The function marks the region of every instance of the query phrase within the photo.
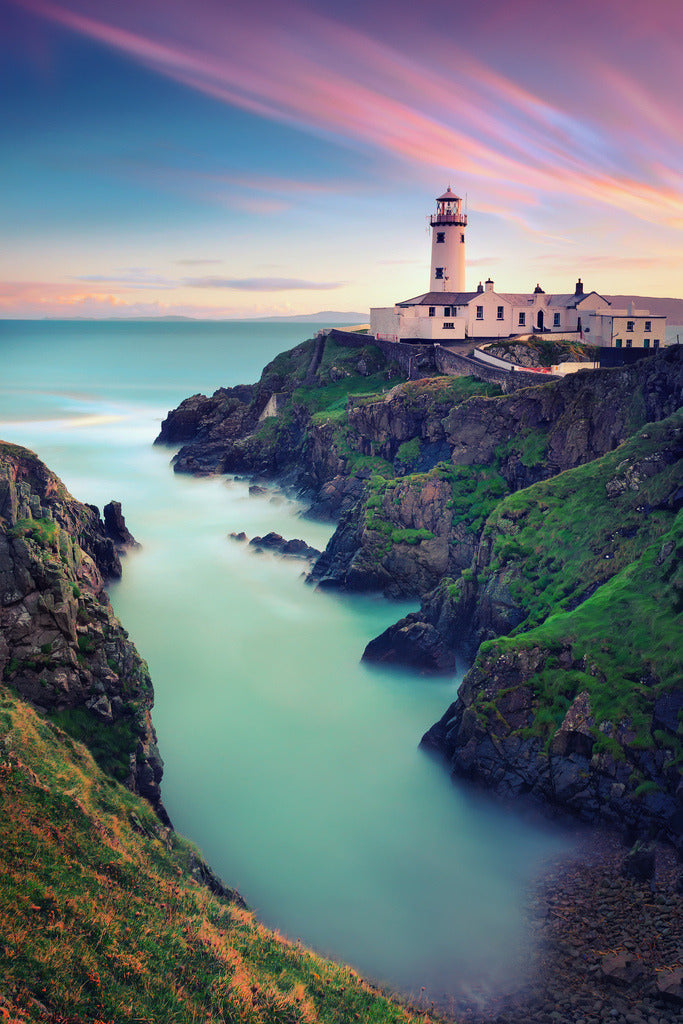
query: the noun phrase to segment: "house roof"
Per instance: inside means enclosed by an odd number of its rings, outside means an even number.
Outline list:
[[[592,296],[596,296],[607,302],[609,301],[594,291],[585,294],[565,293],[552,294],[540,293],[495,293],[501,298],[513,305],[528,305],[533,304],[537,294],[541,294],[544,296],[543,301],[544,306],[556,307],[575,308],[579,305],[586,299]]]
[[[416,306],[417,305],[423,306],[466,305],[480,292],[457,292],[435,291],[422,294],[416,297],[399,302],[395,305],[402,307]]]

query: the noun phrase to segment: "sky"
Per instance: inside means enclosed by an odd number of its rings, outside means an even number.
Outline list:
[[[683,3],[679,0],[432,0],[424,6],[402,0],[58,0],[0,0],[0,317],[188,316],[214,318],[282,315],[385,306],[428,290],[430,247],[427,219],[448,184],[467,202],[467,288],[490,276],[499,291],[573,291],[577,277],[597,292],[683,297]]]

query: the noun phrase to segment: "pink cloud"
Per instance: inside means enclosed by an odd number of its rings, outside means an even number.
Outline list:
[[[660,225],[683,226],[683,195],[671,173],[677,147],[665,138],[667,125],[676,130],[682,123],[675,103],[666,102],[666,117],[659,108],[660,96],[610,63],[610,42],[627,40],[631,46],[660,0],[653,0],[645,16],[634,3],[619,4],[620,21],[610,23],[611,11],[597,12],[598,22],[611,29],[609,36],[599,35],[603,49],[587,35],[577,37],[575,22],[596,9],[584,0],[576,0],[570,22],[547,4],[535,36],[537,43],[554,31],[558,48],[565,56],[573,45],[577,68],[548,83],[548,90],[534,89],[471,54],[466,36],[445,39],[423,27],[419,39],[393,38],[391,44],[372,37],[367,31],[295,4],[226,5],[200,0],[191,7],[171,0],[164,4],[73,0],[59,4],[41,0],[15,0],[27,9],[125,53],[150,68],[203,93],[256,114],[381,151],[435,172],[478,180],[491,205],[523,217],[544,195],[602,204]],[[604,96],[605,106],[571,104],[571,89]],[[495,2],[491,7],[497,30],[520,11]],[[663,62],[669,61],[669,39],[660,40]],[[396,21],[403,24],[407,9],[398,4]],[[656,159],[649,158],[648,139],[653,140]],[[529,21],[541,8],[531,1]],[[570,100],[551,98],[553,92]]]

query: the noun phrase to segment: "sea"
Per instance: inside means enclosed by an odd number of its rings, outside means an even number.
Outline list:
[[[155,690],[154,720],[165,765],[162,797],[176,829],[194,841],[226,884],[238,889],[260,920],[295,941],[348,963],[371,980],[401,992],[425,1007],[475,1005],[523,984],[535,955],[524,912],[530,887],[550,862],[569,853],[574,841],[561,830],[526,818],[449,778],[443,766],[418,749],[420,738],[454,700],[465,666],[448,678],[430,679],[404,671],[368,667],[360,661],[365,643],[418,604],[317,591],[304,581],[304,563],[255,550],[228,535],[244,531],[249,538],[272,531],[323,548],[334,526],[303,517],[307,502],[268,483],[263,494],[249,495],[249,481],[227,477],[196,479],[172,472],[173,449],[152,445],[167,412],[189,395],[256,380],[266,362],[330,324],[245,321],[0,321],[0,439],[27,446],[59,475],[75,498],[101,507],[112,498],[121,501],[127,524],[142,546],[125,557],[123,579],[108,587],[112,604],[150,668]]]

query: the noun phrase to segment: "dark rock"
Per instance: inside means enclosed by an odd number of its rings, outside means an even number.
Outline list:
[[[242,531],[238,533],[236,532],[230,532],[229,537],[237,541],[242,542],[246,541],[247,537],[246,533]]]
[[[250,496],[259,496],[267,493],[267,490],[261,486],[256,484],[251,484],[249,487],[248,492]]]
[[[246,910],[247,905],[237,890],[227,887],[223,881],[215,873],[204,860],[191,853],[188,865],[189,874],[198,882],[204,885],[214,894]]]
[[[285,556],[307,559],[317,558],[320,554],[318,550],[308,545],[301,539],[286,540],[281,536],[273,531],[263,537],[255,537],[249,542],[252,546],[277,552]]]
[[[454,652],[446,646],[441,635],[434,627],[408,616],[373,640],[366,647],[361,660],[377,663],[390,663],[413,668],[430,673],[451,673],[455,671],[456,663]]]
[[[131,790],[148,798],[163,821],[165,813],[160,801],[160,784],[163,768],[150,715],[154,697],[149,671],[111,609],[104,587],[106,576],[120,575],[120,561],[96,507],[84,505],[70,497],[63,484],[29,451],[0,443],[0,497],[4,495],[5,518],[0,519],[0,677],[14,688],[20,697],[44,712],[77,709],[99,725],[121,727],[121,735],[139,736],[138,750],[129,756],[128,747],[119,748],[116,732],[106,754],[105,770],[114,770]],[[102,747],[93,746],[94,757],[102,756]]]
[[[588,691],[584,691],[576,696],[566,714],[562,723],[551,741],[550,750],[551,754],[564,757],[575,753],[587,758],[591,756],[595,740],[592,735],[591,728],[594,724]]]
[[[669,731],[675,735],[679,725],[680,717],[683,711],[683,687],[662,695],[655,704],[653,715],[653,729],[663,729]]]
[[[643,975],[643,965],[637,958],[630,954],[622,953],[614,955],[608,955],[603,958],[601,969],[603,977],[607,980],[620,986],[629,987]]]
[[[661,998],[678,1006],[683,1006],[683,970],[680,968],[672,970],[663,970],[658,972],[656,981],[657,993]]]
[[[621,871],[624,876],[642,882],[651,880],[654,876],[655,868],[655,844],[637,841],[623,860]]]
[[[121,510],[121,503],[117,501],[112,501],[104,506],[103,513],[104,523],[107,536],[112,540],[117,547],[127,548],[128,547],[141,547],[135,539],[126,526],[125,519]]]

